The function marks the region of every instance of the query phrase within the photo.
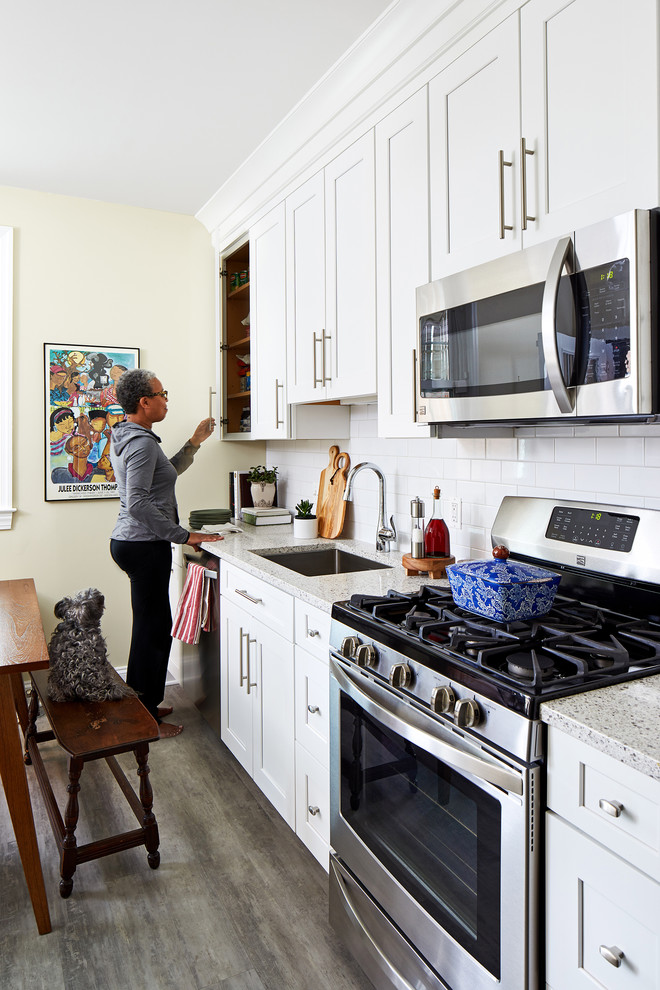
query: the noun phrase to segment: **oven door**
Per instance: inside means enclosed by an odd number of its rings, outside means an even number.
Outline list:
[[[384,914],[402,935],[401,944],[410,946],[411,964],[407,983],[417,987],[418,956],[451,987],[492,988],[495,983],[506,990],[536,990],[538,983],[536,943],[538,858],[532,824],[537,821],[538,767],[530,768],[508,761],[409,703],[404,697],[337,658],[331,657],[331,844],[339,859],[372,899],[373,910],[364,909],[368,899],[359,901],[365,941],[371,941],[382,926],[375,920]],[[394,968],[402,982],[392,979],[391,986],[407,986],[400,958]],[[376,952],[387,958],[389,939]],[[349,910],[355,915],[355,897]]]

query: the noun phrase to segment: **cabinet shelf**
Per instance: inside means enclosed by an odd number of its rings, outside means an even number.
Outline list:
[[[250,342],[250,337],[249,335],[237,340],[227,343],[227,350],[230,350],[242,347],[249,346]]]
[[[229,394],[225,397],[229,400],[244,398],[249,398],[251,394],[250,390],[241,391],[236,393]]]
[[[228,300],[246,295],[249,291],[250,285],[250,281],[240,286],[235,289],[228,292],[226,298]]]

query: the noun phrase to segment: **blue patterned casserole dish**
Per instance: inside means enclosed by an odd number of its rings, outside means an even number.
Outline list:
[[[494,547],[492,560],[475,560],[446,566],[446,572],[454,601],[457,605],[478,615],[502,622],[509,622],[542,616],[551,610],[561,575],[539,567],[520,562],[507,560],[509,552],[506,547]]]

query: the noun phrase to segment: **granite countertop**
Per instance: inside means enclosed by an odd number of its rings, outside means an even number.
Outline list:
[[[660,780],[660,674],[587,692],[566,698],[542,703],[541,716],[544,723],[555,727],[648,776]]]
[[[225,534],[224,540],[201,545],[206,551],[255,575],[270,584],[329,613],[334,602],[348,599],[354,593],[385,595],[390,589],[407,593],[417,591],[422,585],[431,583],[445,588],[449,586],[446,579],[431,581],[427,574],[420,577],[406,577],[401,561],[403,552],[396,550],[389,552],[376,551],[375,545],[348,539],[327,539],[319,538],[307,540],[293,538],[293,524],[255,527],[240,523],[243,533]],[[267,550],[289,550],[300,551],[318,547],[324,549],[335,547],[387,565],[387,568],[349,573],[309,577],[259,556],[257,552]]]

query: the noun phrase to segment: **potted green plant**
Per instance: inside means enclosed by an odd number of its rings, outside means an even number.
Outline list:
[[[258,465],[250,468],[248,474],[248,480],[251,484],[251,493],[254,507],[261,508],[271,508],[275,499],[276,485],[277,467],[267,468],[263,465]]]
[[[303,499],[295,506],[296,514],[294,517],[294,538],[311,539],[317,537],[317,516],[312,512],[313,504],[310,500]]]

